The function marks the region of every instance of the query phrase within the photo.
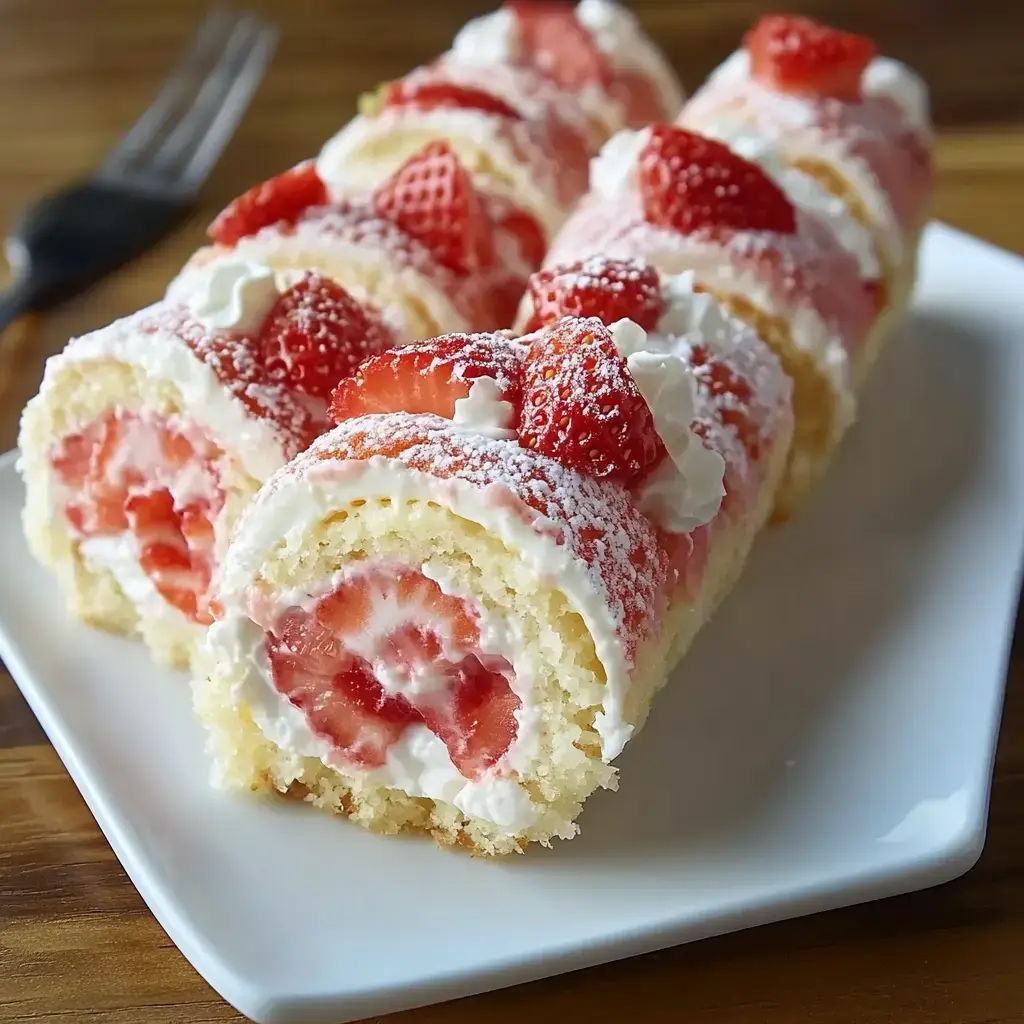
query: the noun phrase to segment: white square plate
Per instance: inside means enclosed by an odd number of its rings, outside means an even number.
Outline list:
[[[428,841],[379,838],[300,805],[219,795],[208,788],[200,731],[192,721],[185,679],[153,668],[135,644],[92,632],[63,615],[54,585],[29,559],[17,523],[22,494],[9,456],[0,469],[0,651],[136,886],[183,954],[229,1002],[258,1022],[351,1020],[503,986],[734,929],[932,885],[967,871],[980,855],[1024,538],[1024,262],[939,224],[926,232],[920,289],[911,320],[877,367],[856,426],[821,492],[797,522],[763,536],[743,580],[663,694],[643,735],[621,756],[622,789],[594,796],[582,816],[581,838],[496,864],[438,850]]]

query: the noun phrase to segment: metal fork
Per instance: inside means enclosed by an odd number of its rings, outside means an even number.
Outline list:
[[[43,311],[77,294],[155,244],[183,220],[252,99],[276,46],[277,30],[252,14],[236,14],[218,7],[204,19],[156,97],[91,177],[41,199],[19,218],[5,242],[5,251],[13,273],[12,285],[0,297],[0,332],[23,313]]]

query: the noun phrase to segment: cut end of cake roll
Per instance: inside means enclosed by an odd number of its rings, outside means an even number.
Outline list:
[[[158,662],[185,667],[211,620],[210,585],[233,522],[263,482],[326,427],[327,398],[337,380],[351,373],[364,357],[389,346],[394,339],[382,321],[333,284],[309,273],[290,284],[264,266],[236,263],[219,266],[183,303],[164,301],[73,341],[47,363],[43,385],[22,413],[19,468],[25,480],[24,528],[33,554],[57,576],[72,614],[92,625],[117,633],[141,635]]]
[[[371,192],[331,200],[311,161],[301,165],[251,190],[229,205],[212,224],[209,233],[214,244],[197,251],[168,288],[167,297],[177,300],[191,291],[197,276],[226,261],[255,261],[281,271],[315,270],[385,313],[391,328],[402,338],[426,338],[446,331],[498,329],[510,322],[533,263],[523,249],[514,218],[508,218],[506,208],[483,197],[447,142],[428,143]]]
[[[652,698],[736,575],[771,502],[785,460],[792,422],[787,383],[770,352],[741,324],[708,319],[707,298],[691,295],[696,305],[688,328],[677,310],[678,334],[658,339],[629,319],[607,328],[599,319],[558,319],[515,342],[502,335],[450,336],[393,350],[370,360],[334,392],[332,414],[339,424],[268,482],[242,516],[218,578],[219,619],[211,628],[194,692],[197,713],[209,731],[216,783],[229,788],[283,792],[383,832],[418,831],[482,855],[508,854],[577,834],[576,819],[590,793],[615,786],[614,758],[648,716]]]

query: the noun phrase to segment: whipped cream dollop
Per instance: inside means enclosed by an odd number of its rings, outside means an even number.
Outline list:
[[[618,196],[634,177],[640,154],[651,137],[650,129],[643,129],[638,131],[622,130],[611,136],[592,160],[590,166],[590,184],[591,190],[607,200]]]
[[[518,41],[515,15],[509,8],[502,7],[492,13],[471,19],[464,24],[453,40],[451,53],[459,59],[477,64],[495,63],[504,64],[514,61]]]
[[[281,294],[274,270],[260,264],[243,260],[231,260],[212,266],[209,272],[197,277],[194,289],[185,298],[185,302],[193,316],[212,332],[230,330],[242,333],[256,333]]]
[[[616,322],[610,329],[616,349],[623,358],[642,396],[651,410],[657,431],[669,455],[644,482],[638,497],[638,506],[643,513],[671,532],[687,533],[709,521],[719,510],[724,493],[724,461],[719,454],[708,449],[691,428],[696,408],[696,383],[688,363],[664,340],[649,334],[629,319]]]
[[[701,135],[726,143],[731,150],[747,160],[758,165],[783,191],[794,206],[817,217],[826,223],[841,247],[857,259],[861,276],[868,280],[878,279],[882,272],[874,240],[869,230],[855,218],[843,198],[827,191],[813,176],[786,164],[781,148],[771,137],[739,119],[722,118],[701,126]]]
[[[875,57],[868,66],[862,78],[862,91],[866,95],[887,97],[898,106],[910,125],[925,137],[931,133],[931,118],[929,92],[924,80],[908,66],[894,59],[886,57]]]
[[[512,404],[502,399],[501,387],[493,377],[479,377],[474,380],[466,398],[458,399],[454,404],[453,422],[468,432],[499,440],[516,438],[516,431],[512,427],[515,412]]]

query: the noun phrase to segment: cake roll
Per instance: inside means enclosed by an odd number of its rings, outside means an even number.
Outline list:
[[[553,2],[508,2],[493,13],[469,20],[456,37],[451,50],[459,59],[489,65],[507,64],[531,66],[574,95],[595,124],[609,136],[624,127],[638,128],[651,123],[674,119],[683,104],[684,92],[677,75],[660,48],[647,36],[634,13],[614,0],[582,0],[577,4]]]
[[[210,629],[194,691],[196,712],[208,731],[216,784],[229,790],[285,793],[381,833],[420,832],[483,856],[507,854],[575,835],[582,804],[595,789],[616,787],[615,758],[648,717],[652,699],[734,578],[770,508],[785,464],[792,430],[791,385],[767,345],[685,276],[665,281],[651,268],[611,263],[584,268],[607,299],[599,317],[559,316],[514,342],[505,334],[443,337],[374,356],[336,390],[331,409],[337,425],[268,481],[242,515],[218,577],[218,619]]]
[[[317,172],[334,195],[371,189],[429,141],[443,140],[453,149],[481,192],[506,208],[505,214],[524,239],[537,267],[551,238],[587,188],[589,161],[606,138],[592,125],[575,97],[529,67],[461,61],[450,53],[438,61],[380,87],[360,100],[361,112],[325,144],[317,160]]]
[[[316,273],[297,273],[290,280],[257,263],[225,262],[215,267],[184,301],[164,300],[72,341],[47,363],[41,389],[24,410],[20,427],[20,469],[25,484],[24,529],[34,556],[57,576],[72,613],[89,624],[114,632],[140,635],[158,661],[183,667],[212,620],[210,584],[235,518],[260,485],[326,428],[330,390],[366,357],[395,343],[394,333],[383,317]]]
[[[684,107],[678,123],[694,130],[723,137],[756,134],[768,139],[787,163],[812,177],[871,234],[883,269],[886,308],[899,312],[904,306],[914,283],[918,237],[926,222],[933,181],[932,142],[928,89],[920,77],[903,63],[878,54],[872,40],[792,15],[767,15],[754,24],[741,47],[715,71]]]
[[[211,266],[239,260],[254,261],[278,270],[312,269],[339,284],[359,300],[389,311],[402,339],[428,338],[447,331],[492,330],[509,326],[536,258],[505,207],[498,208],[477,188],[454,152],[443,140],[426,144],[370,191],[332,197],[311,160],[257,186],[232,202],[212,223],[208,232],[212,244],[199,249],[170,284],[166,295],[173,300],[189,293]]]
[[[734,315],[746,320],[776,353],[794,383],[795,435],[786,476],[778,496],[776,516],[788,517],[823,472],[855,413],[854,364],[877,347],[872,334],[885,328],[879,307],[879,264],[866,231],[808,174],[765,159],[764,164],[750,161],[721,142],[673,125],[655,125],[637,132],[622,132],[610,139],[592,166],[592,190],[563,228],[545,259],[550,267],[598,255],[643,259],[669,275],[692,271],[698,287],[717,297]],[[529,300],[524,300],[523,318],[529,316]]]

